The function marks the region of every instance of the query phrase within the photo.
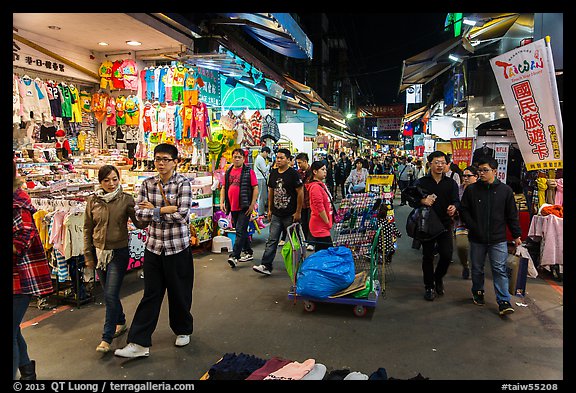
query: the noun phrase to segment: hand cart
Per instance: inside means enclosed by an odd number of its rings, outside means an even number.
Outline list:
[[[317,303],[335,303],[352,305],[354,315],[361,317],[366,315],[369,307],[375,307],[381,290],[378,257],[378,241],[380,232],[375,215],[372,209],[375,199],[373,194],[367,193],[360,193],[350,195],[342,201],[339,210],[340,222],[336,223],[335,228],[337,234],[333,246],[345,246],[351,249],[354,260],[356,277],[353,283],[347,288],[327,298],[322,299],[302,296],[296,293],[296,283],[298,269],[304,259],[301,252],[294,253],[292,261],[284,259],[287,267],[291,265],[292,276],[292,286],[288,294],[288,298],[295,301],[299,299],[303,301],[305,310],[309,312],[315,311]],[[303,243],[294,245],[296,249],[305,250]],[[288,231],[288,238],[293,238]]]

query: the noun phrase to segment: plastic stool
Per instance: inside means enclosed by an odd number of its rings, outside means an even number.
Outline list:
[[[221,253],[225,247],[227,252],[232,252],[233,247],[232,245],[232,241],[229,237],[223,236],[215,236],[212,240],[212,252],[215,253]]]

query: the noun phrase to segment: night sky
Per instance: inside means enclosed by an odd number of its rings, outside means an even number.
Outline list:
[[[350,68],[349,73],[360,89],[358,100],[359,105],[373,104],[378,105],[385,105],[404,102],[403,95],[398,96],[398,92],[402,66],[402,61],[451,38],[451,32],[444,32],[444,24],[447,13],[443,13],[375,13],[327,14],[330,21],[330,26],[334,28],[337,34],[342,35],[348,43]]]

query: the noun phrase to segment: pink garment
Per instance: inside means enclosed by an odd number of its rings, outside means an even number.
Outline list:
[[[262,367],[254,371],[251,375],[246,378],[246,380],[262,380],[272,373],[278,370],[288,364],[292,362],[291,360],[283,359],[279,357],[273,357],[266,362]]]
[[[560,179],[556,179],[556,191],[554,204],[557,205],[563,205],[563,178],[558,178]]]
[[[539,215],[533,216],[528,234],[528,236],[536,240],[541,240],[540,261],[541,266],[558,264],[563,265],[563,219],[553,214],[550,214],[545,216]]]
[[[64,224],[64,220],[68,212],[62,211],[57,211],[54,215],[52,219],[52,225],[50,233],[49,242],[51,244],[63,255],[65,254],[64,246],[65,234],[66,229]]]
[[[308,359],[302,363],[295,361],[288,364],[264,378],[264,380],[299,380],[311,371],[315,363],[315,359]]]
[[[308,190],[310,205],[310,225],[309,223],[310,233],[315,237],[325,237],[330,236],[330,232],[333,222],[332,209],[326,186],[323,182],[317,181],[313,181],[304,185]],[[329,223],[327,224],[323,221],[319,214],[324,210],[328,217]]]

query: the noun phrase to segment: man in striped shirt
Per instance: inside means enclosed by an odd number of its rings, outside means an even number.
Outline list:
[[[144,259],[144,293],[134,316],[127,338],[128,346],[115,351],[116,356],[131,358],[149,356],[149,348],[152,344],[151,337],[157,324],[165,292],[168,291],[169,313],[170,327],[177,336],[175,345],[180,347],[188,344],[193,330],[193,318],[191,312],[194,271],[192,253],[190,247],[190,237],[189,220],[192,197],[190,179],[176,171],[178,159],[178,150],[173,144],[161,143],[154,150],[154,160],[158,175],[147,178],[142,183],[135,207],[136,216],[139,220],[150,221]]]

